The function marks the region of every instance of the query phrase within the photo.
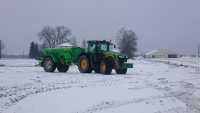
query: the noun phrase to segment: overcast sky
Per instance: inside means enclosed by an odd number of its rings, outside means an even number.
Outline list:
[[[22,52],[28,53],[29,45],[30,41],[38,41],[37,33],[41,30],[43,26],[48,25],[52,26],[63,25],[69,27],[77,38],[79,42],[83,39],[114,39],[116,33],[121,27],[125,27],[134,30],[138,37],[138,45],[139,51],[145,52],[157,48],[169,48],[181,53],[194,53],[198,42],[200,45],[200,0],[0,0],[0,39],[3,40],[6,45],[4,53],[13,54],[22,54]]]

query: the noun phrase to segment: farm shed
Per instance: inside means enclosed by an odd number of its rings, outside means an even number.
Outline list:
[[[145,58],[177,58],[178,56],[179,55],[175,52],[171,50],[167,49],[155,49],[157,50],[153,50],[145,54]]]

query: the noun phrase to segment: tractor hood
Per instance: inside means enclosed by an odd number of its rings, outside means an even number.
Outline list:
[[[105,56],[109,57],[113,57],[117,59],[127,59],[129,58],[125,55],[121,53],[112,51],[107,51],[103,53],[105,54]]]

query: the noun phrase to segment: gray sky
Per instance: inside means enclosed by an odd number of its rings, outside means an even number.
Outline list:
[[[143,52],[157,48],[171,48],[181,53],[194,53],[197,45],[200,41],[200,0],[0,0],[0,39],[4,41],[6,45],[6,53],[11,54],[22,54],[22,52],[28,53],[29,45],[30,41],[38,41],[37,33],[41,30],[43,26],[48,25],[56,26],[57,25],[64,25],[70,28],[79,41],[83,39],[114,39],[117,31],[122,27],[126,27],[135,31],[138,37],[138,50]]]

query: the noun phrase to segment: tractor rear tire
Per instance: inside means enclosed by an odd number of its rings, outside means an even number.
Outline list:
[[[43,67],[46,72],[54,72],[56,68],[56,66],[52,59],[50,57],[46,57],[48,58],[45,58],[43,63]]]
[[[60,64],[58,65],[57,66],[57,70],[60,72],[67,72],[69,68],[69,66],[68,65]]]
[[[103,61],[100,63],[100,73],[107,75],[110,75],[112,71],[112,67],[109,61],[108,63],[108,59],[107,61],[105,61],[107,60]]]
[[[78,68],[81,73],[91,73],[92,72],[92,68],[91,67],[89,58],[85,55],[82,55],[81,57],[80,55]]]
[[[125,69],[116,69],[116,73],[119,74],[126,74],[127,72],[127,68],[123,68]]]

